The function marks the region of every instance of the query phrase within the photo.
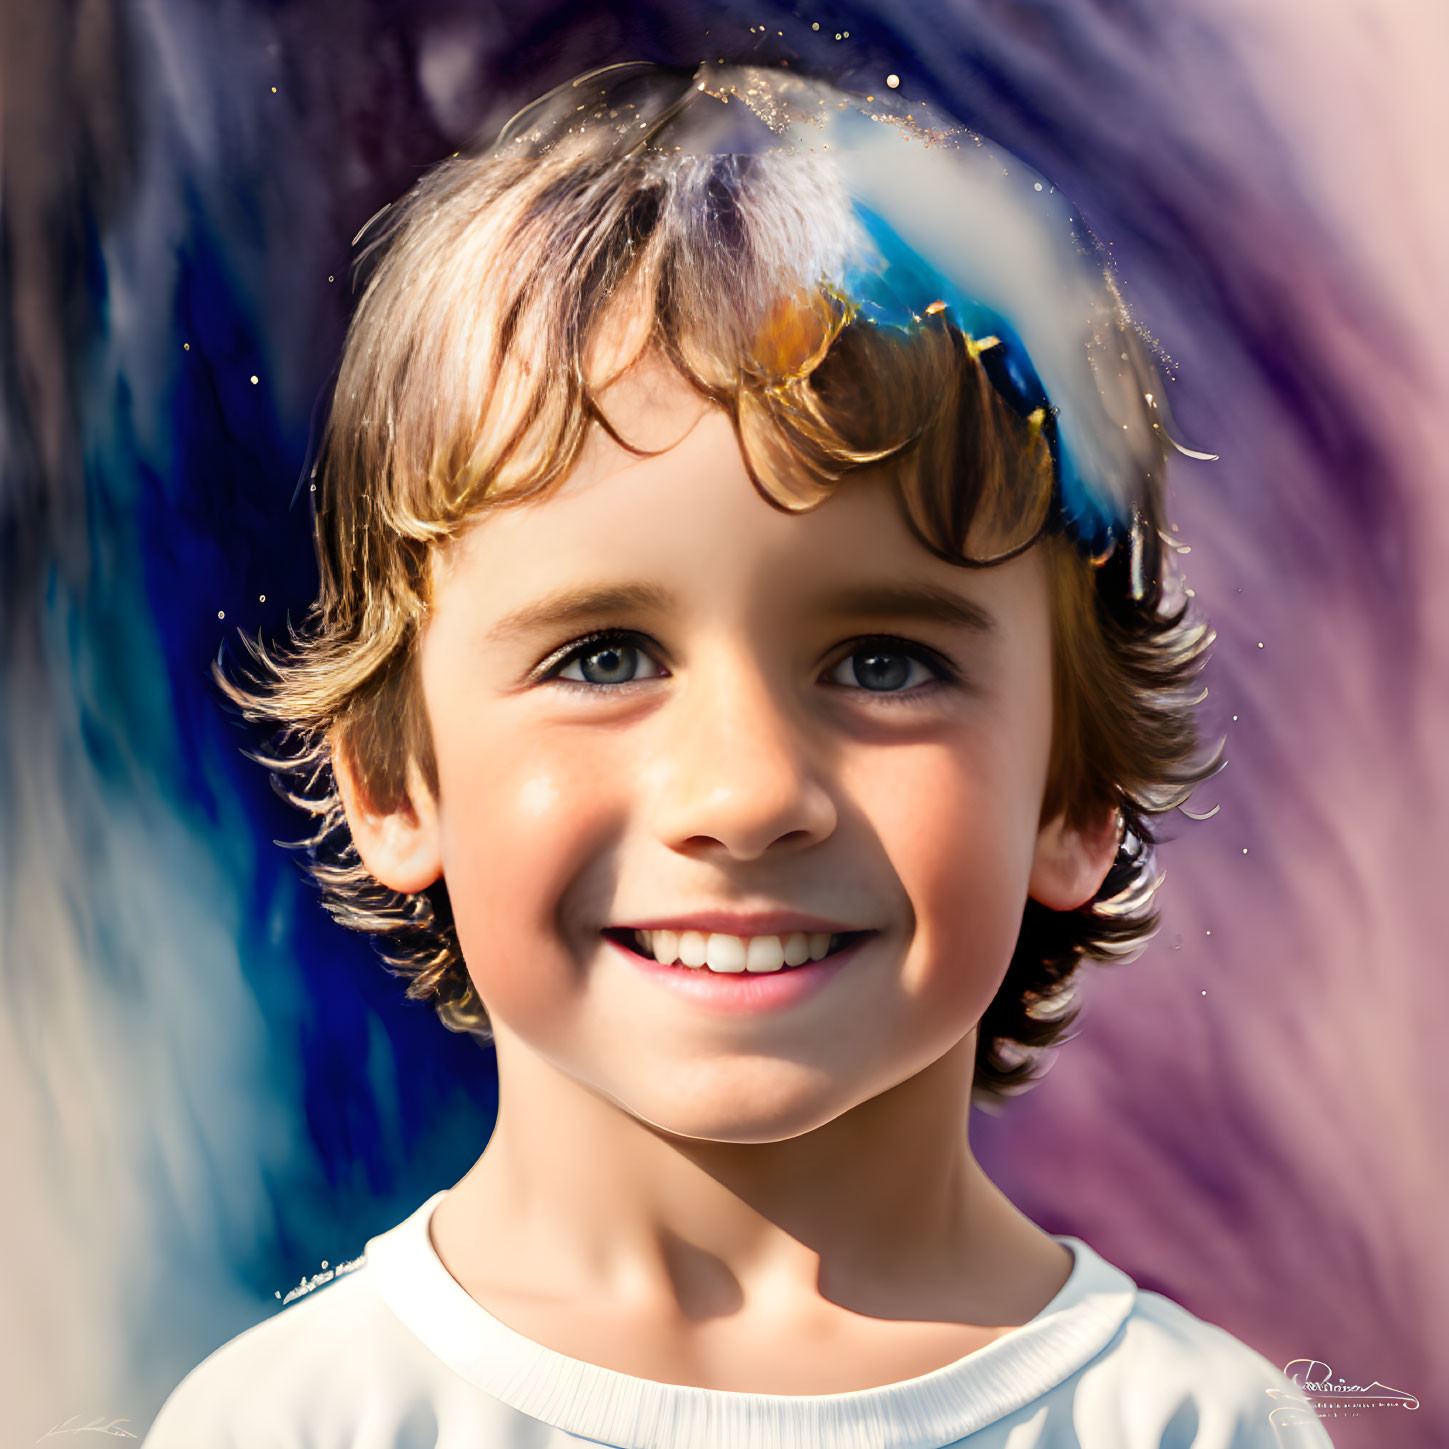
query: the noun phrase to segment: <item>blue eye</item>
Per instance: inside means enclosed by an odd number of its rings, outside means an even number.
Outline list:
[[[651,657],[635,642],[636,636],[618,631],[607,631],[574,643],[545,677],[570,683],[602,687],[630,683],[642,678],[659,677],[664,671],[658,670],[653,676],[639,673],[639,661]]]
[[[857,641],[853,649],[827,672],[828,681],[880,696],[913,698],[930,692],[934,686],[958,678],[953,667],[930,650],[903,640],[886,637]],[[653,642],[629,631],[605,630],[574,642],[542,666],[541,681],[556,681],[572,687],[605,689],[668,676],[647,646]],[[650,673],[641,669],[641,660],[654,665]]]
[[[947,668],[930,653],[918,647],[888,638],[861,642],[830,671],[832,682],[851,685],[876,694],[904,694],[909,688],[937,683],[948,677]],[[850,678],[839,677],[843,669]]]

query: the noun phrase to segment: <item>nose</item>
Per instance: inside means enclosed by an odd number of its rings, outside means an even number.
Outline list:
[[[800,715],[789,708],[788,687],[773,685],[749,658],[718,659],[699,663],[665,713],[658,766],[657,827],[661,839],[676,850],[699,854],[720,847],[736,860],[755,860],[775,846],[802,848],[827,838],[837,825],[837,807],[827,783],[828,763],[812,743]]]

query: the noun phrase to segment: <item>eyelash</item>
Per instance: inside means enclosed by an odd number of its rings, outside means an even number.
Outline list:
[[[942,656],[920,644],[891,635],[867,635],[851,641],[853,647],[838,657],[827,672],[832,672],[847,660],[873,645],[880,647],[880,651],[916,660],[932,671],[935,677],[926,683],[901,690],[876,691],[857,685],[838,686],[887,701],[913,702],[945,686],[961,684],[961,672]],[[648,654],[650,642],[646,636],[630,630],[611,629],[597,632],[566,645],[539,666],[538,682],[552,682],[572,689],[593,691],[621,689],[648,680],[629,680],[610,685],[561,678],[561,671],[577,660],[583,659],[612,645],[625,645]]]

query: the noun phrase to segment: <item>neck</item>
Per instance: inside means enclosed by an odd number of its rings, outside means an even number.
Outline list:
[[[970,1151],[967,1128],[975,1034],[922,1072],[812,1131],[775,1143],[724,1143],[676,1137],[636,1118],[504,1034],[499,1036],[500,1106],[497,1127],[484,1155],[445,1200],[449,1265],[497,1289],[542,1298],[622,1302],[694,1321],[727,1310],[721,1305],[823,1298],[876,1316],[951,1317],[963,1294],[991,1295],[1011,1254],[1041,1250],[1041,1235],[989,1181]]]

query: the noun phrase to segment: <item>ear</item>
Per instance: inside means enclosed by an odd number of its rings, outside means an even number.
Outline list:
[[[349,753],[334,736],[332,744],[333,770],[354,844],[367,870],[383,885],[405,894],[417,893],[438,880],[442,873],[441,848],[436,804],[414,760],[408,762],[406,796],[391,810],[379,810],[367,799],[358,779]]]
[[[1120,818],[1116,809],[1108,809],[1092,820],[1078,825],[1068,825],[1065,811],[1042,825],[1038,833],[1028,891],[1030,897],[1051,910],[1070,911],[1088,903],[1100,888],[1114,862],[1120,838]]]

